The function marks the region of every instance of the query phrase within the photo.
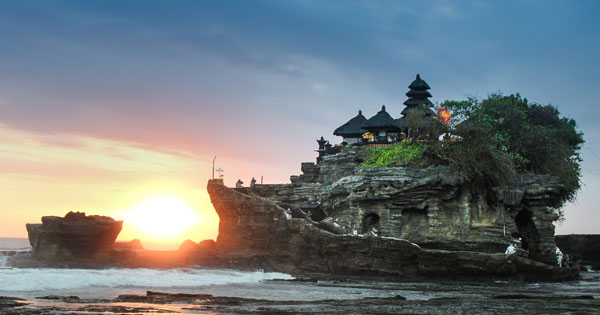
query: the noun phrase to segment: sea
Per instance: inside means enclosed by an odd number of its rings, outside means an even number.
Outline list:
[[[258,270],[244,271],[221,269],[188,268],[166,269],[125,268],[91,269],[17,268],[8,267],[8,251],[30,251],[28,240],[0,238],[0,314],[139,314],[143,313],[164,314],[180,313],[185,314],[247,314],[251,313],[308,314],[321,313],[344,314],[396,314],[400,313],[429,314],[465,313],[474,314],[502,313],[561,314],[598,314],[600,309],[600,271],[582,272],[579,280],[560,283],[531,283],[500,281],[474,282],[460,282],[447,280],[394,282],[381,278],[313,278],[295,277],[288,274]],[[159,292],[177,297],[176,301],[163,302],[144,300],[149,291]],[[139,300],[124,302],[116,297],[124,295],[143,297]],[[18,299],[19,306],[6,306],[7,297]]]

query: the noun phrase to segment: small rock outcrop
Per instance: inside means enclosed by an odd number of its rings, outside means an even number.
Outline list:
[[[115,241],[122,228],[123,221],[117,221],[109,217],[93,215],[89,216],[81,212],[70,212],[63,217],[51,216],[43,216],[41,224],[26,224],[30,243],[32,247],[32,255],[37,259],[49,261],[69,260],[82,258],[87,259],[97,258],[102,255],[110,252]]]
[[[112,248],[116,250],[144,250],[144,248],[140,240],[138,239],[134,239],[130,241],[118,241],[113,244]]]

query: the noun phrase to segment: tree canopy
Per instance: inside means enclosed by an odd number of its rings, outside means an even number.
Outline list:
[[[580,187],[581,167],[581,159],[579,152],[583,143],[583,133],[577,130],[575,120],[561,117],[557,108],[551,105],[542,105],[530,102],[518,94],[506,96],[499,94],[493,94],[481,101],[472,98],[462,101],[445,101],[441,106],[449,109],[453,114],[452,133],[462,137],[461,144],[452,145],[436,152],[439,156],[451,159],[458,154],[451,152],[461,146],[464,150],[463,154],[474,154],[472,165],[459,160],[458,164],[472,168],[477,172],[498,173],[492,168],[500,166],[501,171],[510,173],[511,167],[516,172],[528,172],[558,176],[565,189],[558,208],[565,202],[574,200],[576,193]],[[496,175],[498,182],[507,180],[500,177]]]

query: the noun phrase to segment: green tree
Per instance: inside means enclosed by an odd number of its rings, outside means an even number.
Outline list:
[[[453,133],[462,137],[463,141],[470,142],[475,137],[481,138],[477,141],[487,141],[491,146],[490,150],[495,151],[509,157],[514,164],[515,170],[519,172],[530,172],[557,176],[565,188],[559,207],[565,202],[574,200],[576,193],[580,187],[581,170],[580,166],[581,160],[579,152],[584,141],[582,132],[578,131],[574,120],[561,117],[557,108],[551,105],[542,105],[530,102],[518,94],[506,96],[499,94],[493,94],[481,101],[471,98],[464,101],[447,101],[441,104],[453,113],[453,118],[461,123],[454,122]]]

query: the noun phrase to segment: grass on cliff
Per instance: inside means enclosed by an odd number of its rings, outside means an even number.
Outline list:
[[[400,142],[382,148],[366,147],[367,152],[367,157],[364,163],[359,167],[366,168],[372,168],[395,167],[403,166],[421,168],[424,163],[424,154],[428,148],[425,144],[412,142]]]

